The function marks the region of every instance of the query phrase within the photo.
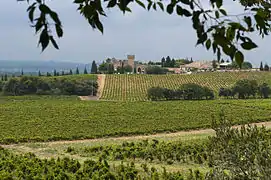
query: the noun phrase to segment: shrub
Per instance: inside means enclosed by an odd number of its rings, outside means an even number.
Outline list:
[[[149,88],[147,92],[148,99],[153,100],[160,100],[164,99],[164,90],[166,89],[159,87],[151,87],[153,88]]]
[[[5,84],[3,88],[3,91],[4,95],[18,95],[22,94],[20,92],[20,87],[19,89],[20,84],[19,80],[16,78],[10,78]]]
[[[264,83],[260,85],[259,88],[259,95],[263,98],[268,98],[271,93],[271,88],[267,85],[269,84]]]
[[[270,131],[263,127],[260,128],[256,126],[242,126],[240,130],[232,128],[230,123],[226,120],[224,116],[220,116],[222,117],[218,123],[217,122],[213,123],[213,128],[216,132],[216,136],[210,137],[210,142],[208,147],[209,165],[213,168],[211,172],[207,173],[206,179],[270,179],[271,167],[271,145],[270,141],[271,137]]]
[[[220,88],[219,91],[219,95],[220,97],[223,96],[227,98],[229,97],[233,97],[234,96],[233,91],[232,89],[228,88]]]
[[[149,66],[145,68],[146,74],[166,74],[167,73],[167,69],[159,67],[160,66]]]
[[[214,98],[214,94],[212,90],[207,87],[204,87],[197,84],[191,83],[190,84],[186,84],[182,85],[180,89],[183,93],[183,99],[188,100],[196,99],[197,100],[204,99],[202,98],[208,99],[212,99]]]
[[[256,80],[252,80],[245,79],[241,80],[240,80],[236,82],[233,88],[233,92],[234,94],[238,94],[238,98],[241,99],[249,98],[251,96],[255,97],[258,90],[258,85]]]
[[[92,80],[85,80],[81,81],[73,79],[65,78],[58,79],[56,78],[48,79],[37,77],[24,76],[20,78],[10,78],[5,85],[3,89],[5,95],[23,95],[30,94],[47,95],[51,94],[58,95],[92,95],[90,94],[96,95],[98,86],[97,82]]]
[[[5,84],[5,82],[4,81],[0,81],[0,91],[1,93]]]
[[[203,87],[199,85],[195,84],[183,84],[180,89],[174,90],[165,88],[157,87],[153,87],[149,89],[148,89],[147,93],[149,93],[147,95],[150,100],[181,100],[179,99],[189,100],[198,99],[196,100],[203,99],[214,99],[214,94],[212,90],[211,90],[207,87]]]

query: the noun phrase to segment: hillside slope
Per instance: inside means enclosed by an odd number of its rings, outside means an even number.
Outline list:
[[[176,74],[168,75],[114,75],[106,75],[106,78],[101,99],[105,100],[138,101],[147,100],[147,89],[151,87],[157,86],[170,88],[175,89],[181,85],[187,83],[196,83],[204,86],[208,86],[217,93],[220,87],[228,87],[233,85],[237,80],[246,78],[249,79],[255,79],[259,82],[267,82],[271,85],[271,72],[209,72],[205,73],[186,75],[180,75]]]

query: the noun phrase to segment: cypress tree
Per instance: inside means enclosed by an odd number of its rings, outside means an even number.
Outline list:
[[[174,58],[171,60],[171,67],[173,67],[174,69],[176,62]]]
[[[5,74],[4,79],[4,81],[7,81],[8,79],[7,74]]]
[[[1,81],[4,81],[4,77],[5,76],[1,75]]]
[[[76,74],[79,74],[79,68],[77,66],[76,70]]]
[[[171,59],[168,55],[166,58],[166,61],[164,67],[170,67],[171,65]]]
[[[88,74],[86,66],[85,65],[84,74]]]
[[[261,71],[265,70],[263,68],[263,63],[261,61],[260,66],[260,71]]]
[[[269,67],[267,63],[266,63],[264,67],[264,71],[269,71]]]
[[[23,68],[21,71],[21,76],[23,76],[24,75]]]
[[[71,68],[69,74],[72,75],[73,73],[72,69]]]
[[[164,57],[161,59],[161,66],[164,67],[165,65],[165,61],[166,61]]]
[[[91,70],[91,74],[97,74],[97,65],[95,61],[92,62]]]
[[[38,76],[41,76],[41,73],[39,69]]]
[[[55,68],[53,73],[55,77],[56,75],[57,77],[57,73]]]

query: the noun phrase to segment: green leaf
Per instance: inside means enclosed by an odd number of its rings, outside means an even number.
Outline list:
[[[156,10],[156,3],[153,4],[153,9]]]
[[[219,9],[220,12],[225,16],[227,16],[227,12],[223,9]]]
[[[249,29],[252,25],[252,21],[250,16],[246,16],[245,15],[244,20],[246,23]]]
[[[40,43],[42,47],[42,51],[44,51],[47,47],[49,43],[49,36],[47,31],[48,30],[44,28],[40,36],[39,43],[39,45]]]
[[[217,57],[218,63],[220,61],[221,57],[221,53],[220,48],[217,48]]]
[[[192,15],[188,10],[184,9],[183,10],[183,14],[187,17],[193,16]]]
[[[220,17],[219,12],[217,11],[215,11],[215,15],[217,19]]]
[[[40,11],[45,14],[49,14],[51,11],[51,9],[47,6],[45,4],[41,4],[39,7]]]
[[[61,21],[60,20],[57,13],[52,11],[50,13],[51,18],[53,19],[55,23],[61,25]]]
[[[98,14],[97,17],[95,19],[95,23],[96,27],[100,30],[101,33],[103,33],[103,26],[99,19],[99,18]]]
[[[216,0],[216,4],[217,8],[220,8],[222,6],[223,2],[223,0]]]
[[[79,4],[83,3],[85,0],[74,0],[74,3]]]
[[[250,41],[251,42],[245,42],[241,43],[241,47],[246,50],[250,50],[258,47],[255,43]]]
[[[33,23],[34,17],[34,12],[36,7],[34,5],[34,7],[30,9],[29,14],[29,19],[31,22],[32,23]]]
[[[144,8],[145,9],[146,8],[144,4],[144,3],[139,0],[135,0],[137,4]]]
[[[164,11],[164,7],[162,3],[161,2],[157,2],[157,3],[162,11]]]
[[[153,2],[151,1],[149,1],[147,8],[149,11],[152,6]]]
[[[177,5],[176,10],[177,14],[181,16],[183,15],[183,8],[181,6]]]
[[[55,40],[54,40],[53,36],[49,36],[49,38],[51,42],[56,49],[60,49],[59,48]]]
[[[63,31],[61,26],[57,24],[55,26],[56,32],[58,36],[58,37],[62,37],[63,35]]]
[[[211,41],[212,40],[208,39],[205,44],[207,50],[209,50],[211,46]]]
[[[236,62],[239,66],[241,69],[241,66],[244,61],[244,54],[243,56],[242,52],[238,51],[235,53],[235,60]]]
[[[117,0],[110,0],[107,5],[108,8],[112,8],[113,7],[117,4]]]
[[[170,14],[172,14],[174,9],[174,5],[173,4],[169,4],[167,7],[167,12]]]
[[[183,4],[190,5],[190,0],[180,0]]]

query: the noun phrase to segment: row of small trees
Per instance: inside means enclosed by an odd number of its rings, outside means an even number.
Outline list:
[[[148,99],[155,101],[160,100],[193,100],[210,99],[214,99],[214,92],[210,89],[207,87],[201,86],[197,84],[189,83],[191,84],[186,84],[182,85],[179,89],[174,89],[176,90],[166,88],[158,87],[153,87],[148,89],[147,93]],[[252,80],[244,79],[236,82],[234,86],[230,88],[220,88],[219,93],[219,97],[233,98],[237,97],[239,99],[246,99],[251,97],[256,98],[256,97],[265,98],[269,98],[269,97],[271,93],[271,89],[266,82],[259,85],[258,84],[256,80]]]
[[[270,71],[271,70],[268,64],[266,62],[264,66],[263,65],[262,61],[260,64],[260,71]]]
[[[0,91],[2,90],[3,95],[11,95],[15,96],[20,95],[28,95],[32,94],[45,95],[83,95],[81,96],[88,95],[96,95],[98,86],[97,82],[93,80],[78,80],[67,78],[53,78],[47,79],[39,77],[29,76],[24,76],[20,78],[11,78],[6,82],[0,82]]]
[[[208,99],[212,99],[214,98],[214,94],[212,90],[207,87],[204,87],[196,84],[190,83],[192,84],[186,84],[182,85],[179,89],[174,90],[174,89],[163,88],[161,87],[153,87],[148,89],[147,93],[148,99],[155,101],[160,100],[195,100]]]
[[[256,98],[257,95],[262,98],[269,98],[269,96],[271,93],[271,89],[266,82],[259,85],[258,84],[256,80],[252,80],[244,79],[236,82],[234,86],[229,88],[220,88],[219,92],[219,96],[229,98],[229,97],[234,98],[237,94],[238,99],[246,99],[251,97]]]

